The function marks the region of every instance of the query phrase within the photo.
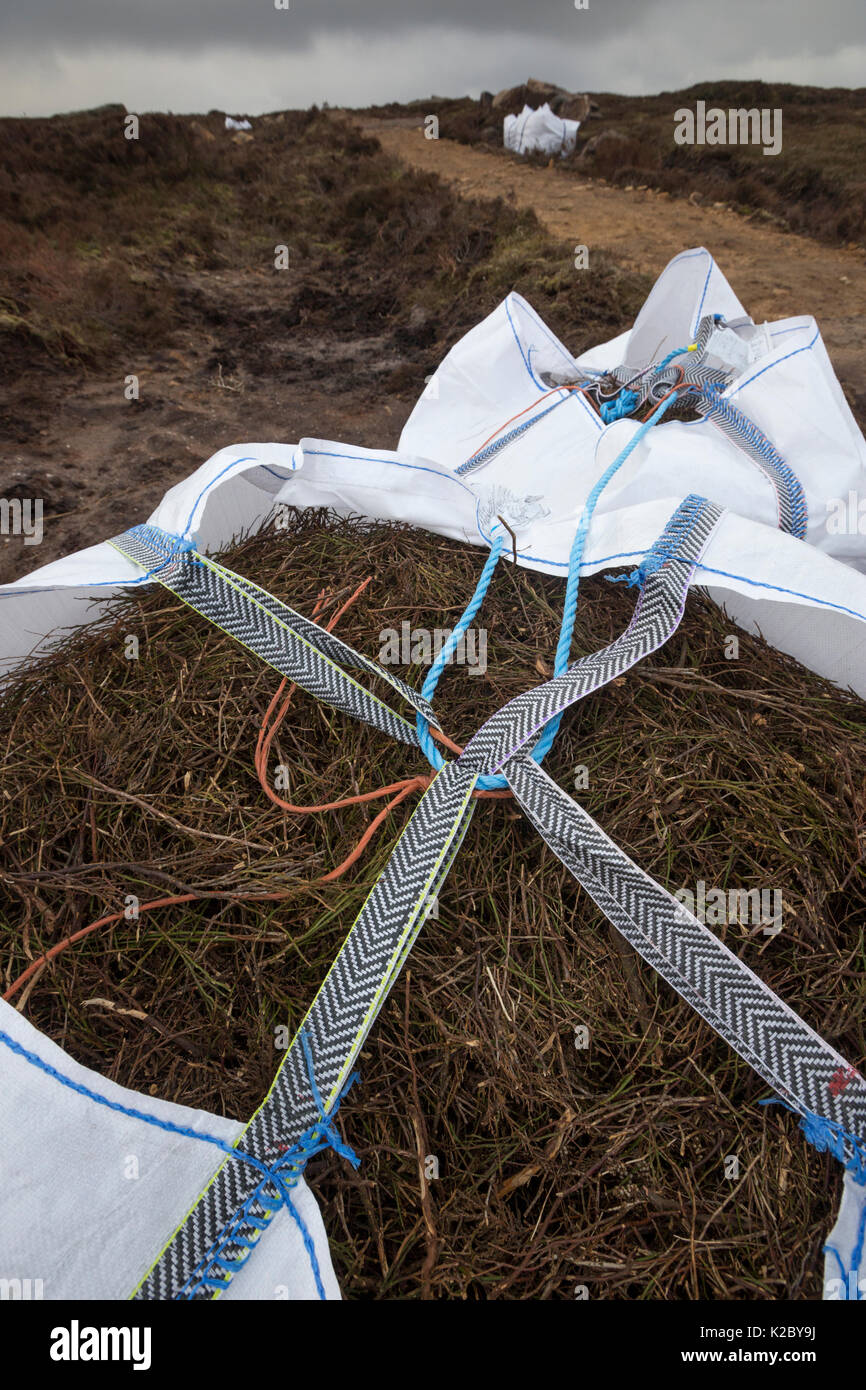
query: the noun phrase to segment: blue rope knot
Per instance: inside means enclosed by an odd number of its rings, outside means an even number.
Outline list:
[[[844,1129],[842,1125],[810,1111],[801,1112],[780,1098],[770,1098],[758,1102],[762,1105],[780,1105],[800,1117],[800,1128],[807,1141],[819,1152],[828,1152],[840,1162],[858,1184],[866,1186],[866,1141]]]
[[[638,587],[642,589],[645,583],[646,575],[642,566],[625,575],[616,575],[611,573],[604,576],[609,582],[620,582],[625,583],[630,587]]]
[[[603,576],[610,582],[624,582],[630,587],[639,587],[642,591],[649,576],[657,572],[665,563],[678,559],[677,551],[682,539],[692,524],[705,499],[695,494],[690,494],[684,500],[666,527],[665,539],[659,538],[647,552],[639,566],[628,574],[624,575],[607,574]]]
[[[361,1161],[339,1133],[334,1122],[343,1098],[359,1078],[359,1073],[353,1072],[344,1085],[330,1110],[326,1111],[315,1079],[312,1054],[307,1034],[302,1028],[299,1036],[303,1048],[307,1072],[315,1104],[319,1113],[319,1119],[304,1131],[295,1144],[271,1166],[270,1172],[281,1187],[292,1187],[296,1185],[308,1160],[317,1153],[329,1148],[348,1161],[357,1169]],[[293,1176],[287,1178],[283,1177],[283,1170],[289,1170]]]
[[[640,399],[638,393],[628,389],[623,389],[612,399],[601,403],[599,409],[601,417],[604,423],[608,424],[625,417],[631,413],[639,403]]]
[[[187,532],[182,536],[164,531],[160,528],[144,524],[131,527],[129,534],[160,553],[162,557],[156,565],[145,573],[144,582],[156,575],[179,556],[196,551],[198,547],[198,539],[194,534]]]
[[[344,1097],[359,1078],[359,1072],[352,1072],[330,1109],[326,1111],[315,1078],[312,1053],[306,1031],[302,1029],[299,1034],[314,1102],[319,1113],[319,1119],[301,1134],[295,1144],[269,1165],[240,1150],[236,1151],[238,1156],[257,1168],[263,1174],[262,1195],[268,1182],[272,1181],[283,1195],[276,1203],[275,1210],[287,1199],[289,1190],[297,1185],[310,1158],[328,1148],[349,1161],[357,1170],[361,1161],[339,1133],[334,1122]],[[263,1201],[262,1205],[268,1208],[268,1203]]]
[[[806,1139],[820,1152],[829,1152],[844,1166],[858,1184],[866,1185],[866,1143],[844,1129],[840,1124],[809,1112],[800,1119],[800,1127]]]
[[[622,575],[606,574],[604,578],[611,582],[624,582],[630,587],[638,587],[642,591],[649,576],[659,570],[667,560],[675,557],[667,554],[654,554],[649,551],[639,566],[628,574]]]
[[[311,1263],[319,1299],[326,1299],[325,1291],[313,1241],[292,1200],[292,1189],[297,1185],[310,1158],[329,1147],[358,1168],[361,1161],[335,1128],[334,1120],[344,1097],[359,1078],[357,1071],[350,1075],[330,1109],[326,1111],[315,1077],[312,1053],[306,1032],[302,1028],[299,1034],[314,1102],[319,1113],[319,1119],[304,1131],[294,1145],[270,1165],[241,1149],[231,1149],[231,1155],[255,1168],[262,1178],[228,1227],[223,1231],[215,1248],[200,1264],[198,1269],[178,1296],[189,1299],[201,1287],[222,1291],[228,1287],[234,1274],[243,1267],[276,1213],[285,1206],[301,1233]],[[251,1240],[238,1233],[243,1225],[259,1233]],[[231,1258],[224,1253],[231,1247],[239,1248],[245,1253]],[[257,1206],[262,1216],[252,1209]]]

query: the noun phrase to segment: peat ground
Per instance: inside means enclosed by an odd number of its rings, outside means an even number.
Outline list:
[[[315,111],[275,113],[243,141],[225,133],[221,112],[197,118],[143,116],[138,142],[124,140],[122,107],[46,121],[1,121],[0,419],[4,494],[46,498],[47,534],[37,554],[4,536],[0,579],[141,521],[164,491],[216,449],[240,440],[320,435],[391,448],[424,382],[450,344],[516,287],[575,351],[623,330],[639,308],[651,278],[600,253],[583,276],[534,215],[505,199],[466,198],[431,173],[408,169],[348,119]],[[569,1298],[584,1283],[594,1298],[814,1298],[839,1178],[836,1164],[809,1151],[786,1112],[757,1106],[763,1086],[617,938],[509,803],[481,803],[442,898],[372,1036],[342,1124],[364,1163],[358,1175],[324,1155],[310,1169],[348,1297]],[[139,594],[24,679],[0,709],[4,770],[0,923],[4,990],[40,954],[135,893],[143,899],[186,886],[203,901],[156,912],[71,945],[14,997],[31,1019],[82,1061],[123,1083],[244,1119],[265,1093],[277,1063],[273,1026],[299,1021],[409,810],[397,810],[357,868],[332,885],[310,883],[349,851],[373,813],[289,818],[265,799],[252,766],[257,732],[278,679],[160,592]],[[739,662],[724,660],[725,620],[696,595],[671,646],[587,702],[565,724],[547,766],[569,788],[579,763],[590,769],[585,806],[635,859],[669,886],[779,887],[786,903],[783,933],[725,927],[726,941],[853,1061],[864,1057],[864,707],[745,636]],[[340,623],[344,637],[376,656],[381,630],[404,620],[432,628],[453,622],[476,582],[479,554],[431,536],[302,516],[291,534],[243,541],[229,562],[310,613],[327,572],[341,595],[370,574],[373,582]],[[449,735],[465,740],[485,713],[549,672],[562,585],[504,566],[485,605],[489,667],[484,677],[451,667],[436,696]],[[289,766],[294,801],[323,800],[420,771],[412,756],[297,695],[270,762]],[[602,646],[629,621],[630,595],[598,578],[583,585],[573,655]],[[142,661],[123,660],[123,634],[141,636]],[[439,1158],[440,1179],[424,1186],[425,1155]],[[727,1154],[740,1155],[741,1179],[724,1178]],[[242,895],[285,892],[267,909]],[[128,375],[139,377],[139,400],[123,398]],[[285,245],[290,268],[275,269],[275,247]],[[589,1049],[574,1048],[579,1025],[589,1027]]]

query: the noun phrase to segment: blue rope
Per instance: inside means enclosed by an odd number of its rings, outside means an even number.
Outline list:
[[[653,368],[653,374],[657,375],[672,361],[676,358],[692,350],[690,346],[686,345],[670,352],[666,356],[662,361]]]
[[[613,400],[601,402],[599,409],[602,420],[607,424],[611,423],[630,414],[637,405],[640,399],[638,393],[624,388]]]
[[[491,548],[473,595],[464,612],[431,666],[421,692],[429,702],[432,698],[443,671],[461,638],[465,633],[484,600],[503,547],[504,537],[498,524],[492,530]],[[428,722],[420,711],[416,716],[416,728],[420,745],[431,766],[438,772],[444,765],[444,759],[432,738]],[[491,778],[479,777],[478,786],[483,787]]]
[[[359,1078],[359,1073],[355,1072],[350,1075],[330,1110],[326,1111],[315,1079],[312,1053],[306,1031],[302,1028],[299,1035],[304,1054],[308,1077],[316,1106],[319,1113],[319,1120],[301,1136],[290,1153],[302,1156],[302,1168],[310,1157],[326,1148],[331,1148],[340,1156],[346,1159],[357,1169],[361,1162],[349,1145],[342,1139],[333,1122],[343,1098]],[[279,1166],[283,1166],[285,1158]]]
[[[554,663],[554,675],[561,675],[567,670],[576,612],[580,574],[584,551],[594,510],[604,488],[626,461],[648,431],[660,419],[677,398],[672,394],[664,400],[634,434],[629,442],[597,481],[586,499],[569,556],[567,584],[561,625]],[[492,532],[491,548],[474,593],[462,616],[431,667],[421,692],[428,701],[432,699],[445,665],[482,604],[501,553],[504,539],[497,525]],[[431,766],[437,771],[444,765],[444,759],[433,741],[427,720],[420,712],[416,716],[416,728],[420,745]],[[552,745],[562,719],[561,714],[546,725],[531,755],[539,765]],[[497,790],[507,787],[507,779],[501,775],[481,775],[476,785],[483,790]]]
[[[605,487],[626,461],[648,431],[659,420],[676,399],[676,395],[671,395],[659,405],[650,417],[642,423],[629,442],[598,480],[586,499],[571,549],[561,627],[554,663],[554,675],[559,676],[568,669],[570,649],[577,609],[579,585],[584,551],[594,510]],[[540,764],[549,751],[557,734],[563,715],[559,714],[546,725],[531,755]]]

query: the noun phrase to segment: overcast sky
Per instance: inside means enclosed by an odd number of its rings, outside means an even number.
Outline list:
[[[38,115],[121,101],[131,110],[205,111],[214,107],[247,114],[319,103],[357,105],[431,95],[462,95],[512,85],[532,75],[572,89],[648,93],[725,77],[748,77],[823,85],[866,85],[866,0],[588,0],[588,9],[576,10],[574,0],[289,0],[289,10],[275,8],[279,0],[0,0],[0,113]]]

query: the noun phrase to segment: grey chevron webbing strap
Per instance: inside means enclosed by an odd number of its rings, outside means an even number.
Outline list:
[[[545,724],[577,701],[619,675],[668,640],[681,621],[691,574],[724,510],[701,497],[689,496],[676,510],[642,565],[644,584],[629,628],[608,647],[579,661],[560,676],[517,696],[491,717],[469,741],[459,761],[483,774],[495,773],[522,748],[536,741]]]
[[[716,315],[708,315],[701,319],[695,338],[696,352],[685,360],[685,382],[694,387],[698,397],[697,406],[698,412],[718,427],[734,445],[744,452],[769,481],[776,494],[780,529],[800,539],[805,536],[808,516],[805,494],[799,479],[768,439],[747,416],[737,409],[731,400],[722,395],[727,381],[721,373],[705,365],[704,360],[717,326]]]
[[[519,803],[541,836],[629,943],[658,971],[779,1095],[803,1115],[815,1115],[840,1127],[847,1160],[854,1157],[851,1135],[866,1140],[866,1082],[849,1064],[764,984],[754,972],[690,912],[619,849],[584,810],[527,757],[518,755],[508,763],[504,772]]]
[[[528,818],[621,932],[769,1083],[801,1113],[822,1116],[851,1135],[866,1130],[866,1088],[861,1078],[734,955],[608,839],[596,824],[539,769],[528,755],[544,726],[569,706],[621,673],[669,638],[680,623],[690,577],[723,511],[703,498],[687,497],[640,566],[641,594],[629,629],[607,648],[574,664],[566,673],[513,700],[483,725],[456,762],[444,765],[425,794],[374,887],[290,1047],[269,1094],[237,1143],[238,1156],[227,1158],[134,1293],[138,1299],[217,1298],[246,1259],[304,1166],[297,1153],[323,1130],[345,1087],[354,1061],[413,944],[458,849],[472,813],[472,795],[478,776],[501,768]],[[197,567],[171,553],[162,567],[181,566],[167,586],[279,669],[290,663],[284,649],[294,640],[326,664],[346,652],[323,641],[323,632],[251,584],[197,556]],[[329,669],[329,703],[358,714],[344,685],[345,671]],[[317,666],[312,676],[291,647],[291,659],[313,690],[324,677]]]
[[[626,633],[602,652],[579,660],[567,673],[513,699],[479,729],[459,760],[482,774],[502,769],[517,800],[537,830],[621,933],[789,1104],[805,1116],[816,1116],[842,1130],[837,1136],[847,1159],[855,1159],[853,1140],[866,1140],[866,1081],[785,1004],[700,921],[630,860],[577,804],[527,755],[546,722],[668,639],[680,621],[686,590],[695,564],[720,517],[722,509],[699,498],[688,498],[677,511],[642,565],[646,577],[635,615]]]
[[[692,388],[698,412],[719,428],[721,432],[757,466],[771,484],[776,494],[780,529],[801,539],[805,536],[808,518],[805,492],[795,472],[785,461],[767,437],[722,393],[730,380],[723,371],[707,365],[706,359],[719,323],[717,315],[709,314],[701,319],[688,355],[681,355],[668,365],[649,374],[643,373],[638,377],[627,367],[617,368],[613,374],[616,380],[634,390],[641,406],[656,404],[682,380]]]
[[[219,570],[220,574],[244,592],[279,621],[293,630],[335,663],[350,667],[357,666],[384,681],[403,697],[413,708],[427,716],[433,708],[421,694],[391,672],[352,647],[336,635],[292,609],[267,591],[209,559],[205,562]]]
[[[286,1156],[321,1124],[340,1097],[361,1047],[419,932],[463,838],[474,808],[475,774],[450,762],[437,774],[405,828],[287,1052],[269,1094],[234,1146],[246,1157],[227,1158],[182,1224],[174,1233],[132,1297],[142,1300],[210,1299],[218,1295],[251,1252],[274,1210],[303,1167],[282,1168]]]
[[[362,669],[383,679],[438,729],[439,724],[428,702],[400,679],[263,590],[195,550],[182,548],[178,538],[150,526],[137,526],[108,543],[203,616],[318,699],[369,724],[404,743],[418,746],[416,726],[392,709],[350,675],[339,662]]]
[[[785,461],[767,437],[723,393],[725,382],[719,373],[708,367],[703,362],[717,326],[716,315],[707,315],[700,322],[696,338],[697,350],[694,358],[687,359],[685,366],[685,381],[695,387],[699,397],[697,407],[700,413],[715,424],[764,474],[776,492],[780,529],[800,539],[805,537],[808,515],[805,492],[795,472]]]
[[[136,1299],[208,1299],[217,1296],[255,1245],[273,1203],[280,1203],[280,1184],[263,1173],[322,1119],[311,1084],[311,1068],[325,1115],[338,1099],[360,1048],[408,954],[465,833],[472,811],[471,794],[478,776],[476,764],[490,758],[494,749],[510,758],[517,741],[524,742],[560,710],[611,679],[667,639],[679,623],[692,568],[719,517],[720,508],[692,496],[678,508],[653,550],[646,556],[647,580],[632,623],[619,641],[519,700],[520,717],[506,720],[512,734],[503,741],[494,737],[498,716],[488,723],[456,763],[446,764],[424,796],[369,897],[290,1048],[269,1095],[236,1145],[246,1156],[226,1160],[135,1292]],[[517,722],[523,739],[513,733]]]
[[[772,485],[776,494],[780,529],[800,539],[805,538],[808,520],[808,511],[805,493],[798,477],[762,432],[728,399],[724,397],[718,387],[702,387],[697,405],[699,412],[714,424],[757,465]]]
[[[704,386],[724,386],[727,379],[723,371],[707,366],[704,359],[709,342],[717,327],[715,316],[711,314],[701,318],[692,342],[688,347],[688,355],[684,352],[676,356],[666,365],[655,366],[650,364],[636,376],[634,369],[626,365],[616,368],[611,375],[622,385],[626,385],[635,392],[639,403],[638,408],[658,404],[670,390],[682,380],[685,371],[685,379],[692,383]]]
[[[628,632],[602,652],[580,660],[562,676],[515,698],[482,726],[460,758],[481,774],[502,769],[518,802],[543,838],[623,935],[789,1104],[803,1115],[818,1117],[843,1131],[837,1136],[848,1159],[856,1158],[852,1139],[866,1140],[866,1082],[697,918],[631,861],[527,754],[549,719],[665,641],[679,623],[689,577],[722,511],[702,499],[690,498],[683,503],[644,562],[645,584]]]

